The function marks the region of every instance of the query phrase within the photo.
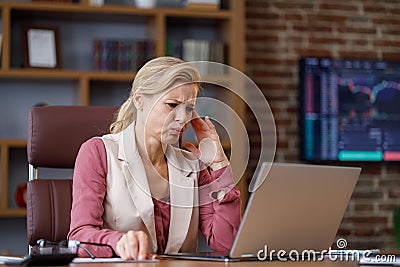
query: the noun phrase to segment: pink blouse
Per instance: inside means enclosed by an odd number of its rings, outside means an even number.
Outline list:
[[[74,240],[106,244],[110,245],[116,251],[116,244],[119,238],[125,233],[108,229],[102,229],[102,217],[104,209],[102,205],[102,202],[106,193],[107,159],[106,150],[103,141],[99,138],[92,138],[82,145],[78,154],[75,166],[73,184],[73,192],[74,206],[71,212],[71,220],[70,231],[68,235],[68,240]],[[225,194],[222,200],[199,206],[199,223],[200,229],[207,241],[209,247],[216,251],[229,251],[232,245],[240,223],[240,192],[235,186]],[[166,202],[160,201],[153,198],[154,208],[154,216],[158,250],[157,253],[161,253],[165,250],[168,239],[168,234],[170,219],[170,205]],[[219,170],[213,171],[204,170],[200,172],[198,181],[199,186],[207,184],[216,179],[220,179],[224,180],[229,179],[233,181],[231,167],[227,166]],[[93,254],[97,257],[107,257],[111,256],[110,249],[106,247],[92,246],[86,245]],[[216,188],[215,191],[218,191],[227,188]],[[79,254],[85,256],[84,252]]]
[[[154,215],[156,232],[157,242],[157,252],[158,254],[163,253],[167,245],[168,239],[169,228],[170,220],[170,209],[169,200],[170,199],[161,201],[153,197],[152,199],[154,204]]]

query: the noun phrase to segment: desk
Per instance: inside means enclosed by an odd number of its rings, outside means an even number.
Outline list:
[[[77,264],[75,263],[68,265],[71,267],[188,267],[222,267],[226,266],[241,267],[254,267],[261,266],[284,267],[321,267],[319,266],[328,267],[354,267],[359,265],[354,262],[345,262],[335,261],[335,262],[327,260],[326,261],[314,262],[302,261],[296,262],[290,261],[286,262],[274,261],[267,261],[263,262],[259,261],[251,262],[231,262],[227,263],[223,262],[207,261],[197,261],[165,259],[161,259],[159,263],[81,263]],[[0,267],[10,267],[8,266],[0,263]]]
[[[71,264],[70,267],[189,267],[224,267],[222,266],[245,267],[270,266],[277,267],[281,266],[284,267],[308,267],[312,266],[319,267],[321,266],[326,267],[351,267],[358,266],[358,264],[354,262],[335,262],[326,260],[321,262],[310,262],[306,261],[300,262],[281,262],[277,261],[253,262],[234,262],[226,263],[222,262],[206,261],[195,261],[181,260],[163,259],[158,263],[102,263],[96,264],[92,263],[84,264]]]

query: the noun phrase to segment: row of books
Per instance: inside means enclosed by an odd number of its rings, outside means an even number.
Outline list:
[[[93,44],[95,69],[99,71],[127,71],[125,72],[137,71],[146,62],[155,57],[155,45],[153,41],[145,40],[127,40],[105,39],[96,39]],[[226,51],[224,43],[220,41],[213,41],[190,39],[186,39],[181,42],[173,41],[167,41],[166,55],[173,56],[180,58],[187,62],[196,61],[208,61],[222,63],[226,63]],[[221,69],[214,66],[210,68],[201,68],[199,69],[202,74],[223,74]]]
[[[97,71],[113,71],[132,72],[136,71],[155,55],[155,47],[154,42],[146,40],[110,39],[96,39],[93,44],[94,56],[94,64]]]
[[[172,40],[167,41],[167,55],[169,55],[181,58],[186,62],[197,61],[208,61],[222,63],[226,63],[226,51],[224,43],[220,41],[214,41],[191,39],[186,39],[181,42],[171,41]],[[215,68],[215,66],[209,66],[212,68],[200,68],[201,74],[222,74],[223,68]]]

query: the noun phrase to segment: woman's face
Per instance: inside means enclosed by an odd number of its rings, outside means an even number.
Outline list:
[[[145,136],[156,139],[159,142],[166,144],[171,144],[176,143],[183,134],[187,127],[187,123],[192,119],[193,111],[195,107],[197,92],[197,85],[193,84],[184,84],[173,87],[165,92],[149,96],[143,97],[143,108],[142,119],[144,123]]]

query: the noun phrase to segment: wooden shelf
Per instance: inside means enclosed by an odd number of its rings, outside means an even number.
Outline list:
[[[105,72],[95,71],[77,71],[58,69],[48,69],[50,70],[42,69],[37,69],[29,68],[27,69],[13,69],[5,71],[0,71],[0,78],[11,78],[34,79],[55,79],[76,80],[80,79],[97,80],[127,81],[131,81],[134,77],[134,73],[123,72],[109,71]]]
[[[0,139],[1,171],[2,177],[8,176],[9,172],[8,168],[9,160],[10,149],[19,148],[26,148],[27,142],[23,139]],[[1,198],[0,213],[0,217],[22,217],[26,216],[26,210],[17,208],[9,208],[4,204],[8,203],[8,197],[9,193],[8,184],[9,184],[8,179],[0,179],[1,189]]]
[[[23,148],[27,146],[27,143],[25,139],[0,139],[0,146],[3,147]]]
[[[191,18],[195,17],[199,18],[216,19],[231,19],[231,13],[227,10],[205,11],[182,8],[164,8],[142,9],[127,5],[105,5],[100,7],[92,6],[88,6],[77,3],[66,4],[64,3],[55,3],[35,2],[21,3],[5,2],[0,4],[0,8],[9,8],[14,10],[18,10],[46,12],[80,13],[103,14],[133,15],[150,16],[164,16],[187,17]]]
[[[20,208],[10,208],[8,209],[0,209],[0,218],[3,217],[26,217],[26,209]]]
[[[71,80],[78,79],[82,76],[81,72],[77,71],[73,71],[54,69],[48,69],[50,70],[42,69],[32,69],[28,68],[30,69],[13,69],[4,71],[0,71],[0,78],[11,78],[34,79],[64,79]]]
[[[132,81],[136,73],[125,72],[109,71],[104,72],[98,71],[78,71],[58,69],[40,69],[28,68],[26,69],[13,69],[5,71],[0,71],[0,78],[10,78],[33,79],[57,79],[74,80],[83,79],[94,80],[123,81]],[[211,82],[217,82],[226,83],[231,81],[231,77],[227,75],[226,76],[216,75],[203,75],[203,80]]]
[[[118,81],[131,81],[134,79],[135,73],[121,72],[100,72],[93,71],[89,72],[84,72],[82,75],[86,78],[90,80],[99,80]]]

